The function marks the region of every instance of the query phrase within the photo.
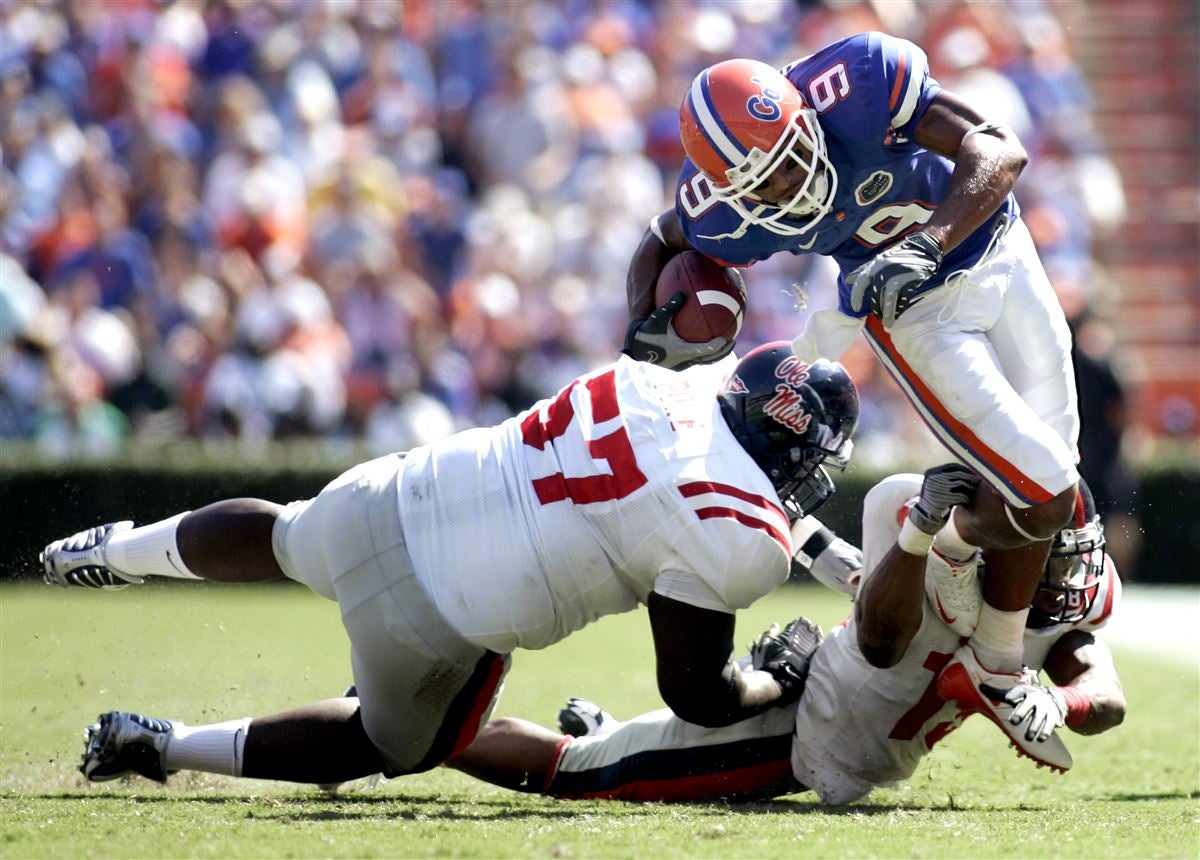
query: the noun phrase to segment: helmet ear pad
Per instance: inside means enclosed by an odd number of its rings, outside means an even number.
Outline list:
[[[810,365],[797,359],[789,343],[781,341],[758,348],[743,358],[718,396],[722,416],[734,436],[772,483],[782,503],[798,516],[811,513],[833,493],[835,487],[824,466],[844,468],[852,446],[850,439],[858,422],[858,394],[843,366],[823,359]]]

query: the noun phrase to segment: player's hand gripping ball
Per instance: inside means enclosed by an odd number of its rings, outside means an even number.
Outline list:
[[[655,296],[659,307],[646,319],[632,322],[626,335],[625,352],[635,358],[678,370],[694,364],[710,363],[719,360],[731,351],[744,319],[746,300],[744,284],[739,271],[720,265],[698,252],[685,251],[670,260],[657,280]]]

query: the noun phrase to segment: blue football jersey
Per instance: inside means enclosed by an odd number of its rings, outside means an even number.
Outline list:
[[[818,114],[830,160],[839,179],[832,209],[814,228],[801,236],[782,236],[756,224],[746,224],[733,208],[713,197],[709,181],[689,159],[684,161],[674,201],[686,238],[699,251],[731,265],[744,266],[786,250],[794,254],[815,253],[833,257],[840,266],[839,302],[842,312],[859,317],[850,306],[845,275],[926,222],[948,191],[955,163],[912,142],[913,130],[942,87],[930,76],[926,54],[913,43],[877,32],[854,35],[795,62],[782,70]],[[946,257],[939,272],[922,286],[921,293],[940,284],[948,273],[973,266],[986,251],[998,218],[1015,219],[1019,211],[1011,193],[996,213]]]

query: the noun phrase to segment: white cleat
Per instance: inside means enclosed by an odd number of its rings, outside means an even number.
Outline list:
[[[978,624],[982,603],[981,585],[978,578],[978,561],[974,558],[966,562],[957,563],[940,554],[935,547],[927,556],[925,584],[927,596],[940,620],[961,636],[970,637]]]
[[[145,581],[142,577],[119,573],[107,564],[106,547],[113,534],[134,528],[132,521],[121,521],[91,528],[47,545],[39,556],[39,561],[44,565],[44,580],[47,584],[65,587],[84,587],[114,590]]]
[[[970,645],[962,645],[952,659],[943,669],[937,680],[937,692],[944,700],[953,701],[964,711],[982,713],[1003,730],[1018,753],[1056,772],[1064,772],[1072,766],[1073,758],[1063,741],[1053,731],[1042,741],[1027,738],[1023,724],[1013,725],[1010,721],[1015,707],[1006,701],[991,698],[1021,684],[1038,685],[1036,673],[1028,669],[1015,673],[998,673],[987,670],[978,661]],[[981,685],[988,688],[987,694],[981,689]]]

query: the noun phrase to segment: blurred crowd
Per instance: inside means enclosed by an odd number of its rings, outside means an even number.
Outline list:
[[[924,46],[937,78],[1014,128],[1033,157],[1017,191],[1044,261],[1074,321],[1100,327],[1088,342],[1106,343],[1090,292],[1093,243],[1123,216],[1122,188],[1091,125],[1091,97],[1064,40],[1063,4],[900,0],[843,2],[564,0],[124,0],[120,3],[12,1],[0,8],[0,437],[30,440],[54,455],[111,452],[130,441],[209,436],[253,440],[317,434],[365,440],[376,451],[404,449],[467,426],[495,423],[617,354],[626,324],[625,267],[650,218],[668,204],[682,155],[677,135],[678,101],[700,67],[739,54],[782,65],[844,35],[880,28]],[[779,257],[746,271],[751,298],[742,347],[796,334],[809,311],[834,304],[836,271],[826,260]],[[861,386],[864,414],[857,452],[869,464],[897,463],[934,444],[866,350],[856,346],[846,359]]]

